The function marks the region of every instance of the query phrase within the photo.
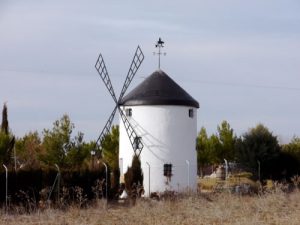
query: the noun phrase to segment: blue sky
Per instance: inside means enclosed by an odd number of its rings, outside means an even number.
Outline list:
[[[300,136],[300,16],[300,1],[261,0],[243,1],[232,0],[188,1],[165,0],[139,1],[69,1],[63,0],[41,1],[30,1],[0,0],[0,76],[1,80],[0,97],[0,104],[7,102],[11,129],[19,137],[32,130],[41,131],[45,128],[51,128],[54,121],[67,113],[75,124],[76,130],[84,133],[87,140],[96,139],[114,106],[113,102],[94,68],[95,62],[99,53],[103,55],[117,95],[120,91],[129,67],[135,48],[139,43],[145,55],[145,59],[130,88],[132,88],[157,69],[157,58],[153,55],[155,42],[160,36],[166,42],[164,50],[168,53],[162,60],[162,68],[200,103],[198,114],[198,131],[202,125],[211,133],[216,132],[216,126],[226,119],[238,136],[259,123],[263,123],[283,142],[288,142],[293,135]]]

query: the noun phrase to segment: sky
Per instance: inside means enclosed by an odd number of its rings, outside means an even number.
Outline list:
[[[201,104],[198,113],[198,132],[203,125],[210,134],[215,133],[219,124],[224,120],[228,121],[238,137],[262,122],[283,143],[289,142],[294,135],[300,136],[300,2],[296,0],[253,0],[249,1],[235,0],[187,0],[117,1],[91,0],[87,1],[67,0],[47,0],[32,1],[0,0],[0,106],[7,102],[10,127],[15,136],[21,137],[27,133],[36,130],[41,134],[44,128],[51,129],[54,121],[68,114],[75,125],[74,135],[79,131],[85,133],[85,140],[93,140],[97,138],[114,107],[114,102],[102,82],[94,67],[98,54],[102,53],[116,93],[119,95],[136,47],[140,45],[146,57],[128,91],[132,89],[158,68],[158,58],[154,55],[156,42],[160,36],[165,43],[163,51],[167,53],[161,60],[161,68]]]

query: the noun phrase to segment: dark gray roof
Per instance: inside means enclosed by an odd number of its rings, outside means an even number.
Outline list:
[[[190,106],[194,107],[199,108],[199,103],[192,97],[182,88],[164,72],[161,70],[156,71],[148,77],[140,84],[122,99],[118,104],[127,106],[146,105],[177,105]]]

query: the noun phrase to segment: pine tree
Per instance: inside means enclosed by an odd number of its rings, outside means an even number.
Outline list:
[[[143,172],[141,168],[141,162],[138,156],[134,155],[132,161],[132,166],[128,168],[127,172],[124,174],[125,182],[125,187],[128,194],[132,197],[136,197],[137,193],[136,193],[139,186],[143,186]]]
[[[8,123],[7,108],[6,103],[4,103],[2,114],[2,117],[1,130],[3,132],[7,135],[8,135],[9,129]]]
[[[5,103],[4,104],[2,114],[2,120],[0,132],[0,165],[3,163],[7,165],[9,165],[11,161],[12,151],[14,147],[15,142],[15,138],[9,132],[8,120],[7,111],[7,107]]]

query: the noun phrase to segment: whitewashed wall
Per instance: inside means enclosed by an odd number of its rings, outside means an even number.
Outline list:
[[[146,162],[150,163],[150,192],[161,192],[167,190],[183,191],[188,187],[188,181],[190,189],[196,189],[197,177],[196,154],[197,116],[197,109],[192,107],[180,106],[157,106],[137,106],[127,107],[132,109],[132,117],[128,119],[140,137],[141,135],[144,148],[141,154],[141,162],[144,175],[144,183],[145,195],[149,196],[149,168]],[[122,121],[120,121],[120,147],[119,152],[121,172],[125,173],[132,162],[133,151]],[[169,184],[166,184],[166,178],[163,174],[163,164],[170,163],[173,165],[172,170],[173,175]],[[189,109],[194,109],[194,114],[193,118],[189,117]],[[122,107],[125,113],[126,107]],[[189,162],[189,167],[187,162]]]

